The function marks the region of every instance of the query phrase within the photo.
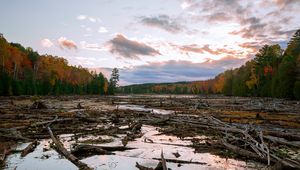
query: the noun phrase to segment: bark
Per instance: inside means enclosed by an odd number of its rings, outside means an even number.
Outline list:
[[[55,137],[53,134],[53,133],[50,127],[48,126],[47,128],[52,140],[53,141],[55,145],[55,149],[61,154],[64,156],[75,165],[81,170],[92,170],[88,165],[80,161],[80,160],[70,153],[64,148],[62,143],[57,139]]]
[[[35,148],[36,148],[39,143],[37,140],[35,140],[27,146],[21,153],[21,157],[24,157],[31,152],[33,152]]]

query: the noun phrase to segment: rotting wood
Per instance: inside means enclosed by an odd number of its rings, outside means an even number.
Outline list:
[[[23,151],[22,149],[21,156],[22,157],[24,157],[31,152],[33,152],[35,148],[36,148],[39,143],[37,140],[35,140],[29,144]]]
[[[164,170],[168,170],[166,162],[166,158],[165,160],[163,153],[163,149],[161,152],[161,161],[163,169]]]
[[[291,146],[300,148],[300,141],[289,141],[283,138],[276,137],[272,136],[264,136],[264,138],[272,142],[274,142],[282,144]]]
[[[72,154],[67,151],[63,146],[63,145],[59,140],[55,138],[52,131],[50,127],[48,126],[47,128],[52,140],[53,141],[55,145],[55,149],[64,156],[75,165],[81,170],[92,170],[92,168],[91,168],[86,164],[82,162]]]
[[[173,163],[188,164],[196,164],[201,165],[205,165],[208,163],[195,161],[190,161],[175,159],[170,159],[166,158],[165,161],[168,162]],[[159,158],[152,158],[155,160],[160,160],[161,162],[161,159]]]

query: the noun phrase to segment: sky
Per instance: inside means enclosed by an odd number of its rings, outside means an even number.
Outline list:
[[[94,70],[103,72],[107,77],[114,66],[120,70],[120,85],[138,84],[138,83],[192,81],[209,79],[226,70],[238,67],[254,57],[258,49],[265,44],[279,44],[284,48],[295,31],[300,28],[300,0],[156,0],[25,0],[0,0],[0,33],[3,33],[6,39],[11,42],[17,42],[26,47],[30,47],[42,54],[48,54],[63,57],[72,65],[81,66]]]

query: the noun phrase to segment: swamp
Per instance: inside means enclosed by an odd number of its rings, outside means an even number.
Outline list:
[[[240,97],[228,97],[220,95],[132,95],[100,96],[91,95],[87,96],[46,96],[40,97],[34,96],[0,97],[0,155],[1,169],[9,170],[44,169],[60,169],[64,170],[87,169],[113,169],[120,170],[127,169],[154,170],[177,169],[191,170],[202,169],[300,169],[300,102],[291,100],[270,98]]]

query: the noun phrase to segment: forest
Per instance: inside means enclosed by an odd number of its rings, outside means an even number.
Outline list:
[[[286,49],[282,49],[279,44],[271,45],[265,45],[261,47],[253,59],[247,62],[239,68],[228,70],[216,76],[215,78],[203,81],[168,83],[151,84],[131,85],[122,87],[118,90],[123,93],[136,93],[140,94],[144,93],[165,94],[222,94],[230,96],[249,96],[272,97],[298,99],[300,99],[300,31],[298,29],[289,42]]]
[[[0,70],[0,96],[21,95],[43,95],[88,94],[97,94],[101,95],[108,94],[113,94],[118,81],[118,70],[114,69],[112,73],[112,77],[109,81],[102,73],[91,72],[87,69],[80,66],[70,66],[67,60],[61,57],[49,55],[41,55],[39,54],[31,48],[26,48],[17,43],[8,43],[6,39],[0,34],[0,59],[1,63]]]

